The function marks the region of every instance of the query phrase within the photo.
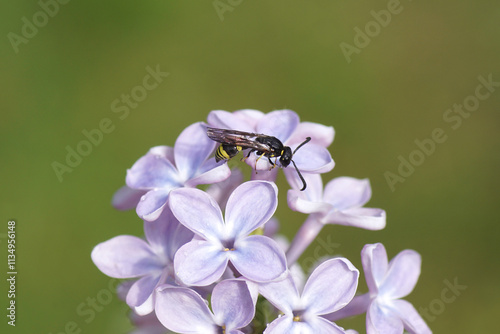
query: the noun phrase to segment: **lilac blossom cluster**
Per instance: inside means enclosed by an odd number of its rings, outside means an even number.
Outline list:
[[[91,259],[103,273],[114,278],[126,279],[118,289],[118,293],[132,309],[132,320],[136,327],[133,333],[263,333],[269,334],[292,333],[358,333],[338,326],[335,321],[355,315],[366,313],[366,333],[432,333],[412,304],[402,299],[412,291],[420,274],[421,256],[413,250],[404,250],[389,262],[383,244],[367,244],[361,252],[361,260],[369,292],[357,295],[359,272],[347,258],[335,257],[320,261],[306,280],[297,260],[318,235],[325,224],[337,224],[372,230],[384,229],[386,222],[385,210],[364,207],[371,197],[369,180],[349,177],[338,177],[323,185],[321,174],[333,170],[334,162],[327,148],[334,139],[334,128],[319,124],[300,121],[296,113],[289,110],[279,110],[268,113],[248,109],[234,112],[212,111],[206,121],[189,125],[178,137],[173,147],[163,146],[153,147],[127,171],[126,185],[113,196],[113,205],[120,210],[134,209],[143,221],[145,238],[121,235],[99,244],[92,250]],[[294,168],[272,168],[269,159],[260,159],[255,151],[245,160],[254,170],[250,180],[243,183],[243,174],[237,169],[231,170],[225,161],[215,162],[214,153],[218,144],[207,137],[206,126],[274,136],[293,150],[309,136],[313,139],[292,157],[308,186],[301,192],[302,183]],[[278,222],[274,216],[278,203],[278,189],[274,181],[282,169],[290,186],[287,195],[288,207],[308,216],[289,245],[277,234]]]

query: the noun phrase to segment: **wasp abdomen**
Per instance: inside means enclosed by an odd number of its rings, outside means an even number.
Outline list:
[[[233,145],[221,144],[218,148],[215,154],[215,157],[217,162],[223,160],[228,160],[237,155],[242,149],[242,147],[237,145]]]

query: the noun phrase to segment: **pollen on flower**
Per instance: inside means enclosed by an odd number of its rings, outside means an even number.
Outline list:
[[[297,310],[293,312],[293,321],[296,322],[300,322],[305,321],[302,319],[304,314],[304,310],[301,310],[297,311]]]

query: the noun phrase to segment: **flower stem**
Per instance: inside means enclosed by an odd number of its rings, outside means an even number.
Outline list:
[[[317,219],[315,215],[310,215],[303,224],[295,236],[289,248],[286,253],[287,263],[289,267],[298,260],[304,251],[312,242],[317,236],[321,230],[324,225]]]

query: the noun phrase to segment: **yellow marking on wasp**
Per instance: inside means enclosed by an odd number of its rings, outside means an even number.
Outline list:
[[[230,158],[226,151],[223,148],[221,144],[216,151],[216,156],[221,160],[228,160]]]

